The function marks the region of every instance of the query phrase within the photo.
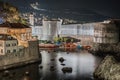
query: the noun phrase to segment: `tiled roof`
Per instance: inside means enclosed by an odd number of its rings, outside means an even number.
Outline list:
[[[7,23],[0,24],[0,27],[4,27],[13,28],[31,28],[29,26],[19,23],[13,23],[5,22]]]

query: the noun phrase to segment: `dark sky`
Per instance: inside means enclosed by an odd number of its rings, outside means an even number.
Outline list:
[[[24,5],[27,4],[34,2],[36,2],[36,1],[40,3],[40,5],[47,7],[63,8],[79,8],[77,9],[81,8],[85,8],[88,9],[93,10],[103,15],[109,16],[115,18],[120,18],[120,9],[119,4],[120,6],[120,0],[2,0],[5,1],[9,2],[15,5],[15,6],[17,5],[21,5],[21,7],[23,3]]]

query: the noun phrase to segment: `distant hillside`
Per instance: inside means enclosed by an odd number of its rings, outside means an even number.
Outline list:
[[[87,9],[79,7],[77,10],[77,8],[67,7],[63,7],[66,5],[61,6],[57,6],[56,4],[56,6],[42,3],[43,2],[39,2],[39,0],[28,0],[30,1],[26,0],[23,0],[22,2],[19,0],[17,0],[15,3],[15,0],[14,0],[10,3],[13,4],[18,7],[21,13],[29,13],[33,12],[35,13],[37,18],[40,17],[41,19],[44,15],[45,16],[49,18],[58,18],[67,19],[75,21],[79,22],[77,23],[84,22],[91,22],[98,21],[102,21],[106,19],[110,18],[110,17],[103,15],[100,14],[92,10]]]
[[[45,10],[41,9],[41,10],[30,9],[29,13],[30,12],[32,11],[35,12],[37,17],[41,17],[46,16],[49,18],[60,18],[64,20],[66,19],[73,20],[79,23],[89,22],[102,21],[109,18],[109,17],[101,15],[91,10],[83,9],[43,9]]]

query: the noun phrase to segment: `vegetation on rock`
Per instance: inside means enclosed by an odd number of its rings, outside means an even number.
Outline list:
[[[8,3],[0,1],[0,18],[1,18],[5,21],[12,22],[10,23],[15,23],[19,22],[25,24],[27,24],[24,19],[23,19],[19,16],[19,12],[17,8],[14,6]]]

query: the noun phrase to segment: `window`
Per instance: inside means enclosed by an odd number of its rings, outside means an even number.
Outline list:
[[[13,52],[16,52],[16,49],[13,49]]]
[[[6,47],[9,47],[10,45],[11,44],[6,44]]]
[[[4,46],[1,44],[0,42],[0,46]]]
[[[23,49],[19,49],[20,53]]]
[[[4,37],[0,35],[0,38],[2,38]]]
[[[8,36],[9,41],[11,39],[13,38],[10,36]]]
[[[10,53],[10,50],[7,50],[7,53]]]
[[[16,43],[13,43],[12,46],[16,46]]]
[[[1,53],[3,53],[3,49],[1,49]]]

